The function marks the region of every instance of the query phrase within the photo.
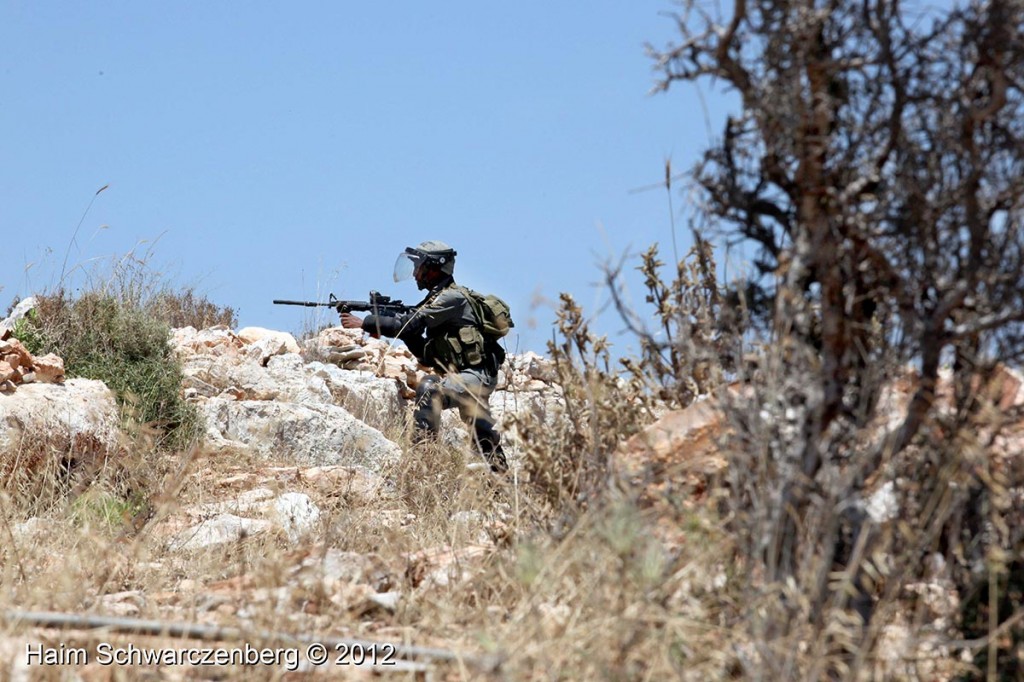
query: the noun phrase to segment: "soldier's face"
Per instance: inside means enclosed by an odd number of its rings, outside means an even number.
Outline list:
[[[429,288],[429,272],[423,263],[419,263],[414,270],[414,278],[419,289],[421,290]]]
[[[440,270],[435,269],[423,264],[418,264],[414,272],[414,277],[419,289],[424,290],[431,288],[440,278]]]

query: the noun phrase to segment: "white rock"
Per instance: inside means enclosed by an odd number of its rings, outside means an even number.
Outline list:
[[[316,506],[308,495],[292,492],[281,495],[271,502],[268,512],[269,519],[278,527],[284,530],[289,540],[293,542],[298,540],[304,535],[316,527],[321,515],[320,509]]]
[[[399,602],[402,596],[402,592],[392,591],[391,592],[375,593],[368,595],[367,600],[371,603],[376,605],[390,612],[394,612],[397,608]]]
[[[173,351],[181,358],[186,358],[195,354],[226,355],[236,354],[246,343],[225,326],[220,325],[199,331],[192,327],[179,328],[172,330],[169,342]]]
[[[226,513],[237,514],[245,514],[264,509],[269,501],[275,499],[275,493],[267,488],[258,488],[242,493],[233,499],[185,508],[187,512],[199,516],[209,516]]]
[[[322,555],[317,554],[309,557],[302,563],[304,567],[312,570],[316,573],[321,574],[325,588],[329,591],[334,591],[340,583],[355,583],[364,582],[374,569],[372,561],[364,555],[353,552],[347,552],[331,548]]]
[[[333,405],[315,404],[303,405],[291,403],[262,401],[235,401],[213,398],[200,405],[208,427],[219,439],[244,443],[254,454],[278,463],[293,463],[305,465],[339,464],[364,466],[375,472],[401,458],[401,449],[377,430],[358,420],[342,408]]]
[[[247,327],[237,331],[237,336],[248,344],[254,344],[269,339],[273,339],[281,344],[287,353],[300,353],[300,348],[293,335],[289,333],[267,329],[259,327]]]
[[[486,544],[490,541],[490,537],[485,527],[486,518],[480,511],[471,510],[456,512],[451,518],[453,530],[458,534],[458,536],[476,544]],[[489,470],[488,465],[484,462],[479,462],[480,466]]]
[[[871,495],[865,505],[865,511],[875,523],[881,524],[894,519],[899,515],[899,507],[895,492],[894,482],[889,481]]]
[[[292,474],[305,484],[311,485],[321,493],[344,499],[348,506],[356,506],[366,504],[377,500],[390,492],[390,487],[382,476],[363,467],[353,466],[299,467],[276,467],[266,470],[273,475],[288,473]]]
[[[16,539],[32,542],[37,538],[47,533],[51,530],[51,524],[38,517],[31,517],[22,522],[15,524],[12,530]]]
[[[13,330],[16,325],[17,321],[27,316],[37,305],[37,297],[31,296],[20,301],[6,318],[0,321],[0,331],[5,330]]]
[[[286,345],[281,340],[273,338],[267,338],[245,346],[242,352],[245,357],[255,362],[261,366],[265,366],[272,357],[290,353],[289,352]]]
[[[255,535],[269,531],[273,525],[270,521],[245,518],[229,514],[222,514],[204,521],[175,535],[169,544],[171,550],[183,550],[187,551],[211,547],[237,541],[244,537]]]
[[[316,362],[312,362],[305,366],[314,378],[323,381],[335,404],[345,408],[356,417],[375,427],[383,428],[393,424],[404,415],[406,408],[397,383],[394,379],[378,377],[369,372],[344,370],[334,365]]]
[[[256,360],[247,358],[243,355],[223,357],[206,354],[193,354],[182,357],[186,387],[194,389],[201,395],[207,397],[216,397],[227,391],[241,399],[256,400],[276,400],[308,404],[333,402],[332,394],[323,379],[307,371],[300,356],[292,354],[271,356],[264,367]]]
[[[67,443],[69,447],[78,439],[97,444],[103,449],[109,451],[115,447],[119,433],[119,414],[114,395],[102,381],[76,378],[68,381],[64,385],[37,383],[22,385],[16,392],[0,398],[0,449],[11,449],[24,436],[28,438],[44,437],[56,443]]]

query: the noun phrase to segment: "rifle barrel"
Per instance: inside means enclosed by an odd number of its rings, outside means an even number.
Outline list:
[[[273,300],[272,304],[289,305],[295,305],[308,307],[325,306],[335,307],[337,303],[328,303],[304,301],[282,300]]]

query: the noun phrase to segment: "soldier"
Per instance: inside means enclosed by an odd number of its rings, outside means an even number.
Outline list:
[[[498,370],[506,355],[496,339],[485,335],[479,307],[471,300],[472,292],[456,284],[453,275],[456,251],[441,241],[426,241],[415,247],[406,248],[396,262],[394,276],[396,282],[414,277],[419,289],[428,291],[427,296],[408,313],[396,316],[371,315],[361,319],[349,313],[341,313],[342,326],[351,329],[361,329],[376,337],[384,336],[402,339],[421,363],[436,370],[441,376],[427,376],[417,388],[414,417],[417,440],[435,436],[439,430],[442,409],[457,407],[463,420],[472,428],[477,448],[495,472],[507,471],[507,463],[487,400],[496,387]]]

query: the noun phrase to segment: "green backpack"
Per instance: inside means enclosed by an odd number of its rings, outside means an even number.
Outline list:
[[[486,339],[498,339],[506,336],[511,328],[515,326],[510,314],[510,308],[503,300],[493,295],[485,295],[463,286],[458,287],[466,297],[474,311],[477,318],[481,324],[481,331]]]

